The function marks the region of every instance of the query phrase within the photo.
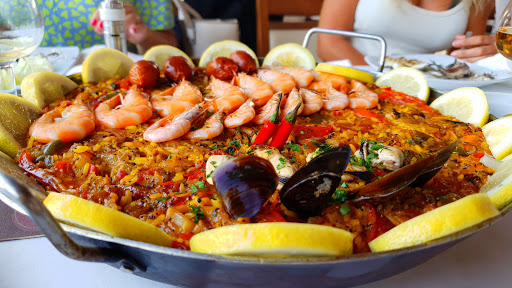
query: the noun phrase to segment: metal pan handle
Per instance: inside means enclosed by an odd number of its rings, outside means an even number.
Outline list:
[[[378,72],[382,72],[384,67],[387,45],[385,39],[382,37],[377,35],[361,33],[350,31],[337,30],[316,27],[309,29],[305,36],[302,46],[306,48],[308,44],[312,34],[317,33],[333,34],[336,35],[352,37],[362,38],[379,41],[381,45],[381,52],[379,60],[379,67]]]
[[[70,258],[77,260],[93,262],[102,262],[111,264],[117,268],[130,271],[146,271],[145,266],[141,264],[130,256],[122,255],[122,252],[107,248],[89,247],[82,246],[73,241],[65,231],[61,227],[44,205],[27,186],[21,183],[16,179],[0,170],[0,193],[16,203],[25,210],[33,221],[55,247],[61,253]]]

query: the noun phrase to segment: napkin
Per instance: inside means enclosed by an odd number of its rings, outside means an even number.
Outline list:
[[[0,200],[0,241],[31,238],[42,236],[38,229],[35,225],[30,219],[30,218],[19,212],[11,208]]]
[[[509,60],[502,55],[498,53],[493,56],[482,59],[474,63],[474,64],[493,70],[501,70],[512,71],[512,61]]]

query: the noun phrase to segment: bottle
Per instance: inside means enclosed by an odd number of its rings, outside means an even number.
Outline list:
[[[126,54],[127,52],[127,47],[124,22],[126,17],[125,12],[122,1],[118,0],[104,0],[100,6],[100,18],[102,22],[103,20],[104,38],[106,47],[116,49],[121,51]]]

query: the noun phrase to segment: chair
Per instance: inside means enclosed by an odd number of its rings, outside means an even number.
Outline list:
[[[263,57],[269,52],[269,33],[270,29],[309,29],[318,25],[318,22],[309,17],[319,15],[323,1],[319,0],[256,0],[256,16],[257,54],[259,57]],[[287,22],[270,20],[276,18],[273,16],[286,16],[284,15],[305,16],[307,21],[290,23]]]

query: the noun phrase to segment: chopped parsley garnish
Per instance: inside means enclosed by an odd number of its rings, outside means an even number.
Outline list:
[[[410,139],[405,142],[410,144],[411,142],[412,144],[412,139],[411,141]]]
[[[233,145],[237,147],[238,148],[242,147],[241,146],[240,142],[238,141],[240,140],[231,140],[229,143],[229,145]]]
[[[268,155],[270,155],[274,152],[272,150],[269,150],[265,151]]]
[[[285,167],[286,162],[284,161],[286,161],[285,158],[281,157],[279,159],[280,162],[276,167],[277,170],[280,170]]]
[[[291,164],[292,163],[296,163],[296,158],[294,157],[290,159]]]
[[[344,203],[348,200],[348,196],[346,191],[341,189],[337,188],[332,196],[332,202],[337,203]]]
[[[303,135],[306,133],[304,131],[300,131],[300,134]]]
[[[169,197],[163,197],[157,200],[159,202],[165,201],[171,198]]]
[[[247,154],[250,155],[254,154],[254,150],[251,150],[247,151]]]
[[[171,159],[171,155],[168,155],[167,159],[170,160]]]
[[[211,163],[213,167],[215,167],[216,161],[212,161],[209,163]]]
[[[238,126],[237,129],[238,133],[242,134],[242,132],[240,126]]]
[[[309,147],[305,144],[303,144],[303,149],[307,149]]]
[[[290,144],[283,146],[288,149],[292,148],[291,149],[291,151],[295,151],[300,152],[300,144]]]
[[[199,128],[195,126],[192,126],[191,129],[193,131],[200,129]]]
[[[207,179],[208,178],[212,177],[212,175],[214,171],[212,171],[207,175]]]
[[[339,209],[340,213],[344,216],[351,212],[351,210],[347,205],[343,204],[342,204]]]
[[[194,185],[191,185],[190,188],[191,192],[194,193],[198,192],[198,188]]]
[[[316,140],[318,139],[313,139],[312,142],[314,145],[318,146],[322,145]]]
[[[343,182],[340,186],[343,188],[348,188],[348,186],[346,182]]]
[[[198,182],[196,182],[196,186],[200,189],[204,189],[205,187],[205,186],[204,182],[200,181]]]
[[[195,215],[194,220],[195,223],[198,223],[200,218],[204,218],[204,212],[197,206],[191,205],[190,208],[190,212],[194,214]]]

